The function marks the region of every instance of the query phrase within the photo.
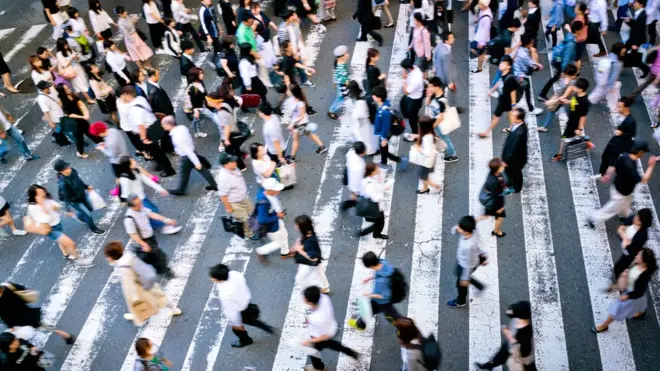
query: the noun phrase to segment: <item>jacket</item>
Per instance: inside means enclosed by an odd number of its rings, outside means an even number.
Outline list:
[[[216,23],[214,11],[213,7],[207,7],[203,4],[199,12],[200,16],[199,17],[200,23],[199,32],[203,37],[210,36],[213,38],[219,38],[219,31]]]
[[[434,51],[433,56],[433,60],[435,71],[436,76],[440,78],[442,82],[446,85],[455,81],[456,77],[456,65],[450,49],[443,43],[438,43]]]
[[[524,25],[524,34],[528,35],[532,38],[536,40],[538,33],[541,22],[541,10],[538,6],[532,14],[531,11],[528,15]]]
[[[165,295],[161,288],[156,283],[148,290],[141,285],[137,269],[140,265],[141,261],[133,252],[125,250],[121,258],[117,261],[116,268],[118,271],[123,294],[129,312],[134,315],[133,322],[136,326],[141,326],[147,320],[158,313],[161,309],[167,306],[169,300]]]
[[[37,328],[40,327],[41,319],[41,312],[40,308],[34,308],[30,306],[14,292],[10,289],[5,287],[0,287],[1,292],[0,297],[0,318],[7,328],[19,326],[28,326]],[[18,290],[25,290],[27,287],[11,282],[10,283]]]
[[[546,27],[549,28],[555,26],[559,32],[564,24],[564,0],[555,0],[550,11],[550,17]]]
[[[575,40],[575,36],[571,33],[568,33],[565,37],[563,43],[562,57],[561,64],[561,71],[564,71],[568,64],[574,63],[575,53],[576,55],[577,45]]]
[[[353,19],[357,19],[364,28],[371,29],[373,22],[374,17],[372,9],[372,4],[371,0],[357,0],[357,9],[353,15]]]
[[[58,173],[58,185],[60,201],[67,203],[73,203],[82,202],[88,197],[86,192],[89,186],[79,177],[78,173],[75,169],[71,169],[71,173],[68,177]]]
[[[276,212],[272,207],[265,193],[264,189],[260,187],[256,197],[256,201],[257,221],[265,228],[268,233],[273,233],[279,231],[279,218]]]
[[[517,129],[510,132],[506,138],[502,153],[502,160],[511,167],[522,168],[526,165],[528,159],[527,150],[527,146],[528,132],[526,124],[522,123]]]
[[[180,62],[180,71],[181,75],[187,79],[188,79],[188,74],[191,69],[196,66],[193,61],[184,55],[182,55]]]
[[[385,304],[390,303],[392,294],[391,287],[391,277],[394,272],[394,268],[384,259],[379,259],[382,266],[380,270],[375,271],[374,276],[374,285],[372,293],[377,295],[381,295],[383,298],[375,299],[371,299],[375,302],[379,304]]]
[[[388,139],[390,136],[390,129],[392,120],[391,105],[389,100],[385,100],[382,105],[378,108],[375,119],[374,126],[374,134],[378,136],[382,139]]]
[[[149,101],[153,112],[161,113],[167,115],[174,115],[174,109],[171,101],[168,95],[165,90],[160,87],[155,85],[149,81],[147,82],[147,86]]]
[[[632,17],[630,21],[626,22],[630,28],[630,36],[626,43],[627,46],[635,45],[636,46],[640,46],[646,42],[646,21],[647,19],[645,10],[642,7],[638,16],[634,19],[634,10]]]

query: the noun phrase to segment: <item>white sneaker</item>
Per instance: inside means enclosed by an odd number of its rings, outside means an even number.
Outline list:
[[[172,310],[171,308],[168,314],[171,316],[177,316],[182,314],[182,313],[181,309],[177,308],[173,308]]]
[[[167,52],[163,49],[156,49],[155,53],[158,54],[167,54]]]
[[[28,233],[24,230],[21,230],[17,229],[11,232],[15,236],[23,236],[27,234]]]
[[[601,180],[602,176],[601,174],[595,174],[590,177],[591,180]]]
[[[323,25],[319,23],[318,25],[317,25],[320,31],[322,32],[326,32],[327,30],[327,28]]]
[[[134,315],[131,313],[126,313],[123,315],[124,319],[128,320],[132,320],[134,319]]]
[[[543,113],[543,109],[539,107],[531,111],[534,115],[541,115],[539,114]]]
[[[225,148],[224,145],[220,144],[222,145],[219,145],[218,150],[218,152],[222,153],[225,152]]]
[[[194,137],[197,138],[203,138],[207,137],[207,133],[201,132],[196,132],[195,134],[194,132]]]
[[[183,227],[181,226],[174,226],[168,225],[164,227],[163,227],[161,231],[164,234],[168,235],[175,234],[182,230]]]

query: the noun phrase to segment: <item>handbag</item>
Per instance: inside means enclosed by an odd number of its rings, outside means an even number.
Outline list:
[[[48,235],[52,230],[51,226],[45,223],[40,223],[35,220],[29,216],[24,216],[23,221],[24,229],[30,233],[42,235]]]
[[[434,167],[437,152],[434,148],[434,152],[432,156],[427,156],[423,154],[420,150],[418,146],[414,145],[415,146],[411,146],[409,153],[409,162],[414,164],[420,166],[431,169]]]
[[[380,17],[375,17],[374,15],[372,23],[372,29],[375,30],[380,30],[382,27],[382,23]]]
[[[64,133],[75,133],[77,129],[77,120],[73,118],[66,116],[65,116],[60,119],[61,129]]]
[[[36,303],[39,298],[39,291],[27,289],[23,290],[18,290],[13,284],[9,282],[4,282],[6,283],[2,283],[2,286],[7,288],[13,292],[23,300],[27,303]]]
[[[443,119],[440,125],[440,131],[442,135],[447,135],[461,127],[461,123],[457,108],[455,107],[447,107],[443,115]]]
[[[258,108],[261,101],[261,97],[257,94],[251,94],[247,93],[249,94],[243,94],[240,96],[243,101],[242,106],[244,108]]]
[[[360,196],[357,201],[355,209],[356,209],[356,215],[362,217],[372,219],[376,219],[380,214],[380,210],[378,205],[379,204],[364,196]]]
[[[304,256],[298,252],[296,252],[294,256],[295,263],[298,264],[306,265],[311,266],[317,266],[321,263],[321,259],[314,261],[308,259]]]
[[[485,187],[483,188],[482,188],[479,194],[479,202],[483,205],[486,210],[490,210],[494,207],[495,203],[495,198],[491,192],[487,191]]]
[[[296,168],[294,163],[290,164],[285,164],[278,167],[275,170],[280,182],[286,187],[292,187],[297,183]]]
[[[68,80],[73,79],[77,76],[77,74],[75,70],[71,64],[69,66],[65,67],[58,66],[58,75]]]
[[[241,238],[245,237],[243,226],[243,222],[231,216],[222,216],[221,219],[223,227],[225,232],[232,233],[236,235]]]
[[[92,191],[88,191],[88,197],[93,210],[99,210],[104,208],[108,205],[106,203],[96,190],[90,190]]]
[[[260,315],[260,308],[255,304],[249,303],[251,304],[248,304],[247,308],[241,312],[242,321],[248,323],[250,322],[258,319]]]
[[[100,110],[103,114],[110,114],[111,112],[110,108],[108,104],[105,99],[98,99],[96,100]]]

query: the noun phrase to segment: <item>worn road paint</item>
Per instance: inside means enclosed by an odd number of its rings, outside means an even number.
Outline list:
[[[11,50],[3,57],[7,63],[11,61],[14,56],[22,49],[30,43],[34,38],[38,36],[41,31],[48,25],[46,24],[42,24],[38,25],[34,25],[29,28],[21,37]]]
[[[9,29],[4,29],[0,30],[0,40],[2,40],[4,39],[13,32],[15,31],[15,28],[7,28]],[[1,12],[0,15],[2,14]],[[3,12],[4,14],[4,11]]]

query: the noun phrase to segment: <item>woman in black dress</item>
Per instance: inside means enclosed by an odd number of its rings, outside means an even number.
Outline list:
[[[235,51],[234,47],[236,40],[234,36],[229,35],[225,35],[222,40],[221,49],[216,58],[216,72],[220,78],[228,78],[230,81],[233,88],[236,89],[241,85],[238,78],[238,71],[239,59]]]
[[[621,240],[622,255],[617,261],[614,266],[614,282],[610,287],[610,291],[614,291],[617,287],[616,283],[619,277],[633,262],[637,254],[641,251],[648,239],[648,230],[652,225],[653,219],[651,210],[647,208],[643,208],[638,211],[636,215],[618,228],[617,232],[618,236]]]
[[[11,72],[3,57],[2,53],[0,51],[0,74],[2,78],[4,85],[4,89],[12,93],[18,93],[19,91],[15,88],[13,83],[11,79]]]
[[[75,120],[76,122],[75,129],[73,133],[76,142],[77,156],[84,159],[90,156],[84,152],[85,143],[84,138],[85,135],[95,143],[100,143],[103,139],[89,134],[89,111],[87,107],[73,92],[67,85],[61,84],[57,86],[58,94],[62,103],[62,108],[67,117]]]
[[[501,159],[495,158],[489,162],[489,173],[484,186],[479,196],[480,202],[484,205],[485,209],[484,215],[478,217],[476,220],[481,221],[491,217],[495,218],[494,228],[491,234],[497,237],[503,237],[507,234],[501,230],[501,226],[506,215],[505,210],[504,191],[507,186],[504,175],[505,167]]]
[[[380,86],[385,86],[385,83],[387,75],[382,73],[377,65],[380,58],[380,52],[375,48],[369,48],[368,50],[366,64],[366,73],[367,77],[366,80],[367,84],[364,86],[366,93],[369,98],[371,97],[371,92],[375,87]]]

